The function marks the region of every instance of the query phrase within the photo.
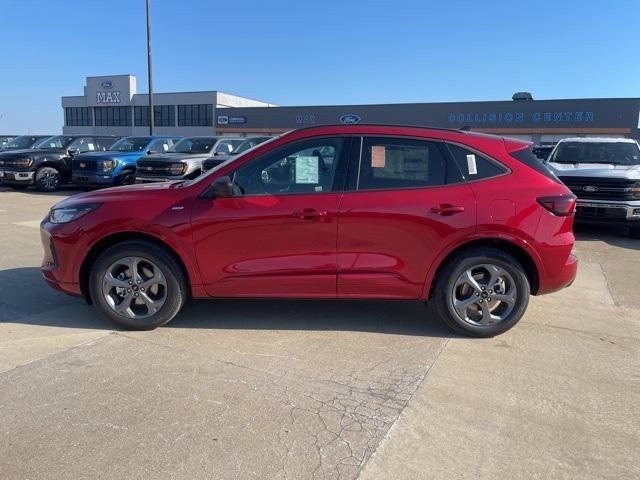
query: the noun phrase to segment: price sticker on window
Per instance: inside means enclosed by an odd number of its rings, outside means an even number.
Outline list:
[[[469,154],[467,155],[466,155],[468,171],[469,175],[475,175],[477,174],[477,170],[476,157],[474,154]]]
[[[384,146],[371,146],[371,164],[372,168],[384,168],[386,164],[386,150]]]

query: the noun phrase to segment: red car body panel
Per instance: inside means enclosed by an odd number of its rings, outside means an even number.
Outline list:
[[[82,295],[81,268],[90,252],[108,238],[124,238],[128,235],[147,236],[167,245],[184,264],[193,297],[408,298],[427,297],[437,269],[452,251],[472,241],[498,239],[514,244],[528,254],[538,273],[538,294],[559,290],[573,281],[578,263],[571,253],[573,245],[572,216],[556,216],[537,203],[539,196],[569,194],[569,189],[511,157],[509,152],[527,147],[525,142],[466,132],[406,127],[354,125],[318,127],[295,131],[254,148],[238,158],[210,172],[186,187],[169,184],[135,185],[76,195],[65,200],[58,207],[95,203],[102,206],[75,222],[54,225],[43,219],[42,234],[45,256],[42,269],[46,280],[56,288],[74,295]],[[510,172],[493,178],[444,186],[401,190],[351,191],[303,195],[268,195],[210,199],[202,196],[213,180],[272,149],[304,138],[335,136],[396,136],[452,142],[477,150],[501,162]],[[442,215],[432,210],[445,206],[457,207],[456,213]]]

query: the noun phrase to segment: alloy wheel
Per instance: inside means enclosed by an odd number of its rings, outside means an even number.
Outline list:
[[[451,301],[454,309],[459,318],[472,325],[480,326],[496,324],[505,320],[515,307],[518,293],[515,281],[506,269],[494,264],[484,263],[467,269],[459,275],[451,291]]]
[[[153,315],[161,309],[167,298],[167,282],[160,268],[149,260],[139,257],[125,257],[113,263],[105,272],[102,284],[102,292],[107,305],[117,314],[124,317],[134,319],[141,319]]]

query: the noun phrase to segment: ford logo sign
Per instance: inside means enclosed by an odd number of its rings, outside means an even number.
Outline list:
[[[583,191],[593,193],[598,191],[599,189],[597,186],[589,185],[583,187]]]
[[[153,169],[153,167],[149,166],[147,166],[146,169],[148,171],[152,171]]]
[[[81,164],[80,162],[80,168],[84,168],[86,167],[86,163],[82,162]]]
[[[101,87],[104,89],[110,89],[114,87],[114,85],[113,81],[109,80],[104,80],[106,81],[101,82]]]
[[[360,122],[362,120],[361,117],[355,114],[346,114],[341,116],[340,117],[339,119],[341,124],[356,124]]]

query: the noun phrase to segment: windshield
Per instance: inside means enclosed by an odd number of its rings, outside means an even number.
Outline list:
[[[236,147],[232,153],[235,155],[242,153],[247,150],[263,142],[270,137],[254,137],[245,140],[241,144]]]
[[[52,149],[63,149],[73,141],[74,137],[70,136],[55,136],[48,138],[38,144],[35,148],[47,150]]]
[[[113,144],[109,150],[113,151],[126,152],[140,152],[148,145],[149,141],[149,137],[128,137],[120,140]]]
[[[33,143],[37,138],[32,136],[19,136],[4,145],[4,148],[8,148],[23,149],[31,147]]]
[[[195,137],[191,138],[185,138],[176,143],[169,151],[172,153],[186,153],[190,154],[209,153],[211,150],[217,139],[215,138],[204,138]]]
[[[627,165],[636,165],[640,164],[640,150],[636,143],[624,142],[562,142],[557,147],[550,160],[551,162],[567,164],[588,163],[612,164]]]

